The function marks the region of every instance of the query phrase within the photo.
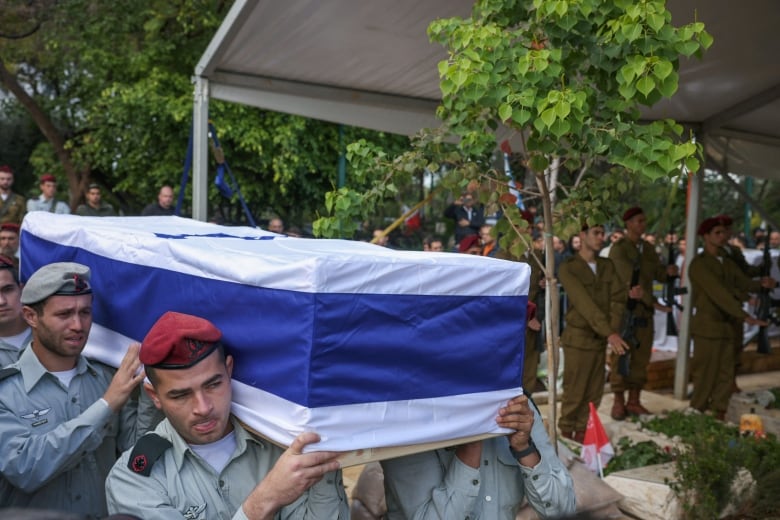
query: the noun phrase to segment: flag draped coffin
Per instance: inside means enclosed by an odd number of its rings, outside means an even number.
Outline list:
[[[92,267],[94,325],[84,354],[117,367],[131,340],[140,341],[163,312],[170,310],[207,317],[221,329],[226,350],[235,357],[233,412],[251,428],[286,446],[302,431],[316,431],[323,438],[317,449],[342,451],[443,441],[468,436],[502,432],[494,422],[499,407],[521,391],[523,348],[529,269],[525,264],[459,254],[396,251],[361,242],[292,238],[252,228],[219,226],[177,217],[82,217],[33,211],[23,221],[21,237],[21,274],[23,281],[44,264],[72,260]]]

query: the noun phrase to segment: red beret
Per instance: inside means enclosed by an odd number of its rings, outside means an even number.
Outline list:
[[[0,167],[0,172],[10,173],[13,174],[13,172],[9,165],[3,165],[1,166]]]
[[[0,224],[0,230],[5,231],[12,231],[16,233],[16,234],[20,234],[20,225],[12,222],[8,222]]]
[[[200,317],[169,311],[159,318],[143,340],[139,356],[140,361],[146,365],[157,368],[168,369],[186,368],[191,367],[210,354],[218,347],[222,335],[220,330],[209,321]]]
[[[45,174],[40,177],[40,183],[51,182],[52,182],[56,183],[57,181],[55,176],[51,174]]]
[[[721,224],[725,227],[731,226],[733,224],[733,220],[730,216],[725,214],[720,214],[722,215],[718,215],[714,218],[719,220]]]
[[[642,208],[641,208],[637,206],[630,208],[626,210],[622,216],[622,219],[624,222],[629,220],[635,216],[643,213],[643,212]]]
[[[697,235],[702,235],[710,233],[712,229],[718,225],[723,226],[722,221],[717,217],[710,217],[701,222],[699,226],[697,231]]]
[[[479,235],[469,235],[461,239],[458,247],[458,251],[462,253],[466,252],[473,247],[479,246]]]

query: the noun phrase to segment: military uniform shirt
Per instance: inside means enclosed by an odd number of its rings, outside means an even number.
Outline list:
[[[0,368],[5,367],[15,362],[19,359],[21,352],[29,346],[31,339],[31,331],[27,331],[29,332],[20,349],[1,339],[0,340]]]
[[[623,238],[614,244],[610,250],[609,257],[613,262],[617,273],[627,292],[631,281],[635,262],[639,264],[639,278],[638,285],[643,289],[643,296],[633,313],[640,317],[651,317],[654,313],[653,279],[662,282],[667,280],[666,268],[661,263],[652,245],[643,240],[639,240],[642,247],[641,254],[638,246],[628,238]]]
[[[71,214],[70,207],[65,202],[49,199],[45,199],[42,194],[38,199],[29,199],[27,202],[27,212],[38,211],[44,211],[51,212],[52,205],[53,201],[55,204],[53,213],[60,214]]]
[[[102,398],[113,376],[113,370],[106,366],[88,361],[83,356],[78,359],[75,375],[68,388],[64,388],[59,379],[44,368],[31,348],[26,348],[17,362],[3,369],[5,377],[0,382],[0,444],[4,452],[0,460],[0,472],[11,488],[4,492],[3,506],[60,510],[99,518],[106,515],[105,495],[101,492],[106,477],[119,453],[134,443],[136,403],[131,399],[119,415],[113,412]]]
[[[534,408],[534,421],[531,434],[540,455],[540,462],[532,468],[521,465],[510,452],[508,438],[504,436],[490,438],[482,441],[481,468],[474,468],[462,462],[451,449],[440,449],[382,461],[389,520],[448,520],[452,519],[489,520],[514,520],[525,498],[542,518],[565,516],[575,513],[576,505],[572,479],[550,444],[538,411]]]
[[[82,216],[90,216],[99,217],[116,216],[115,210],[112,205],[107,203],[101,202],[100,207],[96,209],[88,204],[82,204],[78,206],[76,210],[76,214]]]
[[[0,196],[0,223],[13,222],[11,223],[21,224],[26,212],[26,201],[21,195],[11,192],[4,201]]]
[[[566,325],[562,339],[565,344],[566,336],[573,333],[571,328],[589,331],[604,339],[619,330],[626,302],[627,292],[624,285],[620,282],[612,261],[606,258],[596,257],[596,273],[593,272],[588,264],[579,254],[575,254],[562,263],[559,273],[560,281],[568,296],[569,306],[566,315]]]
[[[691,321],[691,334],[712,338],[723,338],[731,335],[731,323],[734,319],[742,321],[747,315],[736,295],[740,292],[759,292],[760,282],[746,277],[735,263],[726,257],[717,257],[702,251],[691,262],[688,273],[692,286],[692,305],[695,311]]]
[[[285,450],[277,446],[253,436],[234,419],[233,424],[236,435],[237,447],[229,462],[219,474],[204,460],[194,452],[165,418],[153,432],[173,444],[152,465],[149,476],[142,475],[127,468],[131,450],[124,453],[111,471],[105,485],[108,507],[111,514],[130,514],[146,520],[169,520],[173,519],[204,520],[246,520],[242,505],[250,493],[271,469]],[[340,471],[328,473],[297,500],[281,509],[273,518],[281,520],[325,520],[348,519],[349,512]]]

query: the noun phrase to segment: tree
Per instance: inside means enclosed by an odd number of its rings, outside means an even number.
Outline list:
[[[0,87],[14,96],[5,101],[12,111],[23,107],[46,138],[28,158],[36,174],[50,171],[67,179],[59,185],[68,190],[71,207],[78,203],[86,185],[96,181],[110,189],[103,192],[128,214],[135,214],[154,197],[163,182],[179,186],[191,127],[192,109],[191,76],[197,62],[230,7],[228,0],[118,0],[110,2],[95,0],[34,0],[27,2],[4,2],[0,15]],[[210,113],[226,158],[254,215],[277,213],[288,222],[303,222],[321,211],[325,193],[336,184],[338,158],[341,148],[338,125],[214,101]],[[210,207],[222,209],[230,221],[244,222],[236,196],[226,200],[215,188],[209,192]],[[391,148],[405,139],[348,127],[345,138],[383,142]]]
[[[566,236],[585,225],[603,223],[616,212],[615,202],[630,191],[637,178],[658,179],[698,170],[697,146],[673,120],[640,122],[640,105],[651,105],[677,91],[679,60],[699,53],[713,42],[701,22],[674,28],[664,0],[481,0],[475,4],[471,18],[438,20],[428,28],[432,40],[445,46],[450,56],[439,64],[442,98],[438,113],[449,135],[458,139],[455,147],[444,146],[448,136],[428,132],[418,139],[416,148],[394,159],[359,142],[349,148],[353,161],[374,182],[365,195],[345,190],[329,194],[328,207],[333,216],[318,222],[316,228],[325,234],[337,228],[336,222],[354,218],[355,208],[367,208],[394,192],[396,183],[421,167],[436,171],[442,163],[447,165],[446,187],[456,191],[470,184],[479,190],[481,201],[493,209],[500,209],[504,216],[495,228],[502,236],[502,247],[517,256],[528,246],[524,231],[527,225],[521,217],[503,171],[492,167],[491,155],[496,146],[496,132],[507,134],[519,152],[518,160],[535,181],[546,228],[546,273],[548,291],[547,334],[549,356],[557,352],[557,330],[550,325],[558,320],[556,283],[553,276],[552,235],[556,230]],[[574,181],[567,189],[551,181],[568,176]],[[558,205],[552,206],[559,193],[566,195]]]

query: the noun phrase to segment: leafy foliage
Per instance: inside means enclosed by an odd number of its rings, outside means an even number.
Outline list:
[[[740,436],[737,428],[720,422],[707,415],[692,413],[671,412],[667,416],[654,418],[641,422],[646,428],[672,436],[678,436],[689,448],[677,453],[676,482],[670,484],[680,498],[685,508],[687,517],[693,519],[715,519],[728,503],[740,503],[739,518],[774,518],[780,515],[780,507],[777,503],[777,493],[780,488],[780,443],[773,434],[764,439]],[[756,484],[752,496],[733,496],[732,483],[740,468],[746,469]]]
[[[99,182],[108,188],[103,195],[131,215],[153,200],[162,183],[179,184],[192,120],[192,70],[232,3],[224,0],[120,0],[109,2],[90,0],[37,0],[33,2],[17,2],[0,13],[0,63],[31,96],[45,122],[51,122],[56,136],[41,140],[28,159],[32,170],[20,159],[13,168],[31,177],[17,177],[17,187],[36,187],[32,176],[48,171],[68,180],[59,186],[69,190],[74,205],[88,182]],[[335,185],[341,144],[338,125],[214,101],[209,111],[226,158],[255,217],[278,213],[288,224],[310,220],[324,209],[325,193]],[[407,139],[348,127],[344,132],[346,142],[363,138],[396,151]],[[208,192],[211,211],[218,210],[230,221],[244,221],[237,198],[225,199],[213,188]],[[20,101],[7,98],[8,109],[18,110]]]
[[[673,461],[673,456],[671,452],[663,449],[655,443],[651,441],[633,442],[629,437],[623,437],[618,442],[617,453],[610,461],[604,470],[605,475],[619,471],[669,462]]]

